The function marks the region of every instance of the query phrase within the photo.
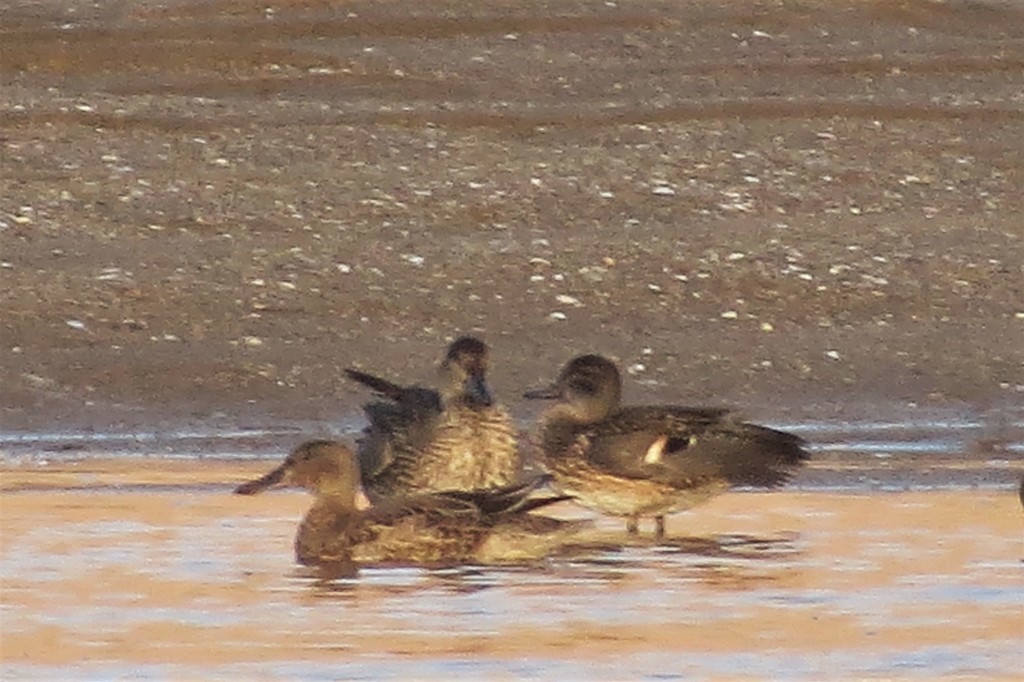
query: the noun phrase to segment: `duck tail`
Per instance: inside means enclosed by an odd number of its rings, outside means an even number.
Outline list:
[[[357,370],[350,368],[344,370],[347,377],[369,388],[380,395],[395,400],[399,400],[406,389],[385,379]]]
[[[513,511],[520,513],[524,513],[536,510],[560,502],[575,499],[572,495],[550,495],[549,496],[528,498],[522,501],[522,503],[515,507]]]
[[[504,496],[509,505],[499,510],[499,513],[525,513],[563,501],[573,499],[570,495],[549,495],[541,497],[532,496],[535,491],[553,482],[553,476],[545,473],[537,476],[523,483],[512,486],[505,490]]]
[[[474,505],[485,515],[497,515],[523,512],[539,508],[568,498],[563,496],[536,498],[530,497],[534,492],[550,482],[552,478],[548,473],[535,477],[524,482],[499,488],[465,491],[447,491],[443,494],[449,497],[465,501]]]
[[[807,441],[794,434],[754,424],[745,423],[740,426],[740,442],[733,447],[726,464],[727,476],[734,485],[743,485],[774,488],[783,485],[793,477],[798,469],[810,458]]]

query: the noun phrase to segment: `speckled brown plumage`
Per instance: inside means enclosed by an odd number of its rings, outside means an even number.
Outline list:
[[[527,397],[557,399],[556,404],[543,416],[539,431],[540,453],[559,490],[576,498],[581,504],[612,515],[628,517],[628,530],[636,533],[639,517],[655,516],[658,536],[664,534],[664,514],[692,507],[736,485],[773,487],[783,484],[808,457],[803,439],[788,433],[732,419],[726,409],[667,406],[621,407],[621,377],[613,362],[597,355],[585,355],[568,362],[551,388],[528,392]]]
[[[357,458],[348,447],[333,441],[309,441],[293,450],[282,465],[260,478],[238,486],[236,493],[252,494],[279,483],[304,486],[317,496],[301,523],[295,541],[296,560],[305,565],[320,565],[346,563],[384,565],[444,565],[466,563],[486,564],[530,561],[542,558],[569,540],[579,525],[529,513],[562,500],[564,496],[530,497],[543,480],[492,490],[427,493],[391,498],[371,507],[361,494]]]
[[[493,401],[486,383],[488,349],[484,343],[472,337],[461,337],[450,345],[440,367],[440,390],[415,386],[405,387],[357,370],[346,370],[350,378],[374,390],[383,400],[370,403],[364,409],[370,422],[359,441],[359,458],[363,473],[363,484],[374,499],[415,492],[482,489],[510,485],[520,473],[516,432],[505,409]]]

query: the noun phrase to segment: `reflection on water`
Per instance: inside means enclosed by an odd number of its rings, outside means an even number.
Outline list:
[[[1020,668],[1021,613],[1024,608],[1024,518],[1015,494],[1005,491],[964,490],[852,495],[827,491],[729,495],[669,521],[669,541],[628,537],[614,520],[600,520],[574,551],[547,561],[512,567],[465,566],[440,569],[356,567],[304,568],[293,564],[291,538],[309,498],[288,492],[271,496],[272,504],[252,507],[223,489],[164,490],[98,485],[88,490],[23,489],[3,492],[1,567],[3,639],[2,678],[98,679],[108,677],[309,679],[398,679],[727,677],[858,678],[868,676],[1011,675]]]
[[[6,468],[0,488],[0,573],[2,581],[0,675],[4,679],[190,678],[271,679],[604,679],[742,677],[804,679],[873,677],[1012,676],[1024,666],[1020,646],[1024,608],[1024,517],[1015,489],[1021,473],[1021,421],[1009,420],[995,430],[978,419],[909,422],[811,423],[784,425],[813,441],[814,459],[786,491],[774,493],[739,491],[669,520],[669,540],[626,536],[619,521],[598,518],[563,555],[535,564],[503,567],[463,566],[439,569],[338,566],[306,568],[293,564],[292,538],[309,499],[301,493],[278,492],[257,508],[230,494],[233,484],[250,476],[258,458],[279,457],[301,430],[287,427],[218,434],[182,432],[114,437],[0,434],[0,464]],[[577,518],[588,513],[565,505],[555,511]]]
[[[671,537],[659,542],[606,532],[598,538],[582,538],[580,546],[564,553],[555,560],[519,566],[488,567],[482,566],[461,566],[439,569],[357,567],[350,563],[296,568],[290,575],[296,589],[308,589],[316,598],[350,600],[365,586],[386,587],[393,594],[407,591],[418,593],[427,588],[454,594],[467,594],[500,587],[509,582],[551,587],[563,584],[581,585],[633,581],[643,578],[652,580],[697,581],[731,590],[751,589],[775,580],[777,573],[788,568],[784,558],[797,555],[796,534],[784,534],[779,537],[759,537],[736,535],[709,537]],[[757,563],[772,559],[770,568]]]

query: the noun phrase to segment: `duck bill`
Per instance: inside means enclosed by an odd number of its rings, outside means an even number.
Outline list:
[[[488,407],[492,406],[494,402],[483,376],[470,376],[466,381],[464,386],[466,399],[472,405],[480,407]]]
[[[560,397],[560,393],[555,386],[549,386],[547,387],[529,390],[524,393],[523,397],[528,399],[551,400],[555,400]]]
[[[282,465],[267,473],[261,477],[241,484],[234,489],[235,494],[248,495],[256,494],[271,487],[283,484],[288,470],[286,465]]]

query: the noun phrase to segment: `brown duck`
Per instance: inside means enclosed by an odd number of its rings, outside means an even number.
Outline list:
[[[531,561],[545,557],[571,538],[581,523],[563,521],[529,513],[568,498],[564,496],[530,497],[545,478],[499,489],[421,494],[389,499],[372,507],[362,490],[356,455],[346,446],[334,441],[309,441],[295,448],[281,465],[260,478],[237,486],[236,494],[254,494],[274,485],[296,485],[308,489],[317,497],[299,526],[295,542],[296,559],[304,565],[372,564],[377,565],[418,565],[489,564]]]
[[[373,499],[416,492],[481,489],[507,486],[517,479],[520,470],[516,432],[506,410],[494,402],[486,382],[489,352],[487,346],[477,338],[465,336],[451,343],[440,366],[440,390],[416,386],[402,386],[385,379],[353,369],[345,370],[350,378],[372,389],[382,400],[371,402],[363,408],[370,422],[357,444],[363,484]]]
[[[737,485],[773,487],[783,484],[809,456],[801,437],[758,425],[732,420],[725,409],[669,406],[621,406],[621,377],[614,363],[598,355],[582,355],[567,363],[551,387],[525,393],[526,397],[558,400],[543,416],[539,432],[541,454],[558,491],[570,495],[586,506],[611,515],[627,517],[627,531],[636,534],[640,517],[655,517],[657,537],[664,537],[664,515],[689,508]]]

